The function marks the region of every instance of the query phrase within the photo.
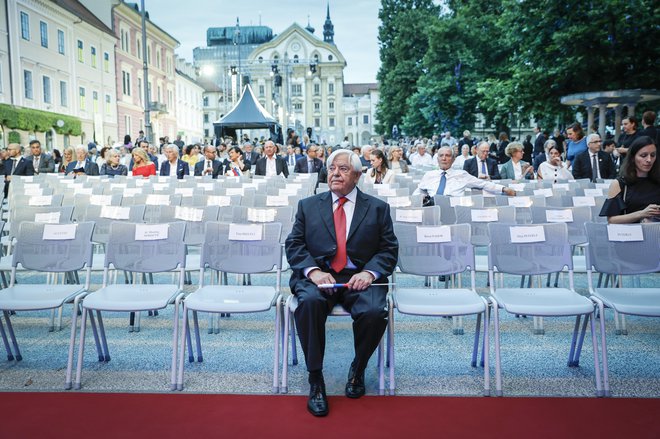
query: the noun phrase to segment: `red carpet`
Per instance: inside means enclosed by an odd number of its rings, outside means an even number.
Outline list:
[[[330,415],[325,418],[314,418],[305,411],[306,398],[299,396],[269,396],[186,394],[43,393],[7,393],[0,393],[0,437],[5,438],[158,438],[258,438],[262,437],[289,438],[405,438],[413,434],[420,437],[509,437],[558,438],[588,437],[660,438],[660,424],[657,419],[660,408],[660,399],[510,398],[424,397],[365,397],[357,401],[335,396],[330,398]]]

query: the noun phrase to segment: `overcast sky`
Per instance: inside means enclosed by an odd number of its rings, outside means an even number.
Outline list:
[[[176,38],[181,44],[176,53],[192,63],[192,52],[195,47],[206,45],[206,30],[210,27],[234,26],[238,16],[241,25],[260,25],[268,26],[278,35],[294,22],[306,27],[309,15],[311,25],[315,28],[315,35],[323,40],[323,26],[326,16],[326,0],[149,0],[145,0],[145,5],[152,21]],[[330,0],[330,13],[335,33],[335,44],[346,59],[348,65],[344,71],[345,83],[376,82],[376,75],[380,66],[378,41],[377,37],[379,24],[378,13],[380,6],[380,0]]]

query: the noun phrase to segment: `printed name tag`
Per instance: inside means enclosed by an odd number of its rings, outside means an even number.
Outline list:
[[[60,222],[60,212],[51,212],[49,213],[36,213],[35,215],[34,222],[55,224]]]
[[[289,202],[289,200],[288,196],[284,195],[270,196],[270,195],[266,197],[266,206],[272,207],[281,206],[288,206]]]
[[[134,188],[125,188],[123,191],[123,197],[133,197],[142,193],[142,189],[138,187]]]
[[[136,224],[135,233],[135,241],[144,241],[163,240],[168,238],[169,224]]]
[[[26,184],[25,186],[24,184],[24,195],[29,196],[42,196],[43,194],[43,189],[37,184],[29,184],[31,185]]]
[[[540,189],[535,189],[533,192],[534,195],[537,196],[552,197],[553,195],[553,190],[550,188],[542,188]]]
[[[240,187],[238,188],[226,188],[226,194],[229,195],[238,195],[243,196],[244,194],[244,188]]]
[[[561,222],[566,223],[573,222],[573,213],[571,209],[564,209],[560,210],[546,210],[546,221],[550,223],[556,223]]]
[[[231,198],[228,196],[209,196],[207,200],[207,205],[210,206],[218,206],[222,207],[229,206],[231,202]]]
[[[258,241],[262,240],[263,232],[263,228],[261,225],[239,224],[233,224],[233,223],[229,225],[229,235],[227,239],[237,241]]]
[[[451,207],[460,206],[464,206],[468,207],[473,206],[473,201],[471,197],[465,196],[462,196],[458,197],[451,197],[449,198],[450,204]]]
[[[518,191],[522,191],[524,190],[526,185],[523,183],[512,183],[508,185],[509,187],[510,188],[518,192]]]
[[[510,237],[512,243],[526,243],[543,242],[545,241],[544,228],[541,226],[523,226],[519,227],[510,227]]]
[[[193,196],[194,192],[194,188],[176,188],[174,193],[177,194],[179,194],[185,197],[189,197]]]
[[[247,217],[248,221],[253,222],[271,222],[275,221],[275,218],[277,213],[277,209],[260,209],[248,208]]]
[[[533,204],[529,196],[516,196],[514,197],[509,197],[508,200],[508,205],[510,206],[521,207],[529,207]]]
[[[106,206],[111,204],[112,196],[110,195],[90,195],[89,201],[90,205],[95,205]]]
[[[169,205],[170,201],[170,199],[169,195],[159,194],[149,194],[146,199],[145,205]]]
[[[595,188],[585,188],[584,191],[584,195],[594,197],[603,196],[603,189]]]
[[[52,201],[52,196],[33,196],[29,198],[29,200],[28,205],[33,206],[47,206],[51,205]]]
[[[203,218],[203,209],[194,208],[190,207],[185,207],[175,206],[175,218],[186,221],[197,222],[201,222]]]
[[[128,220],[130,217],[130,207],[113,206],[105,205],[101,209],[100,216],[101,218],[121,220]]]
[[[408,207],[412,205],[411,201],[409,197],[388,197],[387,199],[387,203],[392,207]]]
[[[620,224],[607,224],[608,241],[626,242],[643,241],[643,233],[642,226],[639,224],[626,225]]]
[[[474,222],[494,222],[498,221],[498,213],[497,209],[471,209],[471,220]]]
[[[417,236],[417,243],[434,243],[451,242],[451,230],[449,226],[416,226]]]
[[[46,224],[44,226],[42,240],[70,240],[75,239],[76,232],[77,228],[77,224]]]
[[[593,196],[574,196],[572,197],[573,201],[573,205],[577,207],[580,206],[587,206],[591,207],[596,205],[595,200]]]
[[[397,209],[395,215],[395,220],[398,222],[419,223],[423,222],[423,209]]]

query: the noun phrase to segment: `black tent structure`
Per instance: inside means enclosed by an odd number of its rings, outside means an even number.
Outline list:
[[[250,84],[245,84],[240,98],[236,105],[224,116],[219,120],[213,124],[216,138],[222,138],[226,136],[231,136],[237,140],[236,130],[241,129],[268,129],[270,132],[270,139],[279,143],[282,143],[282,136],[281,125],[264,108],[255,97]]]

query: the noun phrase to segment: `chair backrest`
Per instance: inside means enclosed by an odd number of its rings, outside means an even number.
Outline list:
[[[275,266],[279,271],[282,261],[282,247],[280,243],[280,237],[283,226],[279,223],[265,223],[261,224],[245,223],[207,222],[205,236],[202,246],[200,262],[201,268],[209,267],[214,270],[232,273],[257,273],[271,271]],[[254,240],[236,240],[233,236],[245,236],[245,234],[235,233],[237,228],[250,227],[256,234]],[[260,239],[256,239],[260,233]]]
[[[103,266],[107,268],[111,265],[117,269],[133,272],[151,273],[168,271],[185,268],[185,245],[184,240],[186,223],[181,221],[161,224],[148,224],[113,222],[110,229],[110,234],[106,248],[106,256]]]
[[[588,206],[570,207],[559,208],[553,207],[549,207],[531,206],[532,224],[539,224],[553,222],[557,222],[566,223],[568,230],[568,238],[571,245],[583,244],[587,242],[587,238],[585,233],[584,224],[591,220],[591,210]]]
[[[422,226],[414,224],[400,223],[394,223],[394,230],[399,242],[398,265],[403,273],[425,276],[430,276],[461,273],[469,268],[473,271],[475,267],[474,253],[469,224],[461,224],[441,226]],[[425,241],[446,241],[444,242],[423,242]]]
[[[87,221],[95,221],[95,226],[94,233],[92,238],[94,242],[104,244],[108,242],[110,231],[110,227],[112,223],[117,221],[124,222],[139,223],[143,222],[145,207],[144,205],[121,206],[106,206],[88,205],[81,219]]]
[[[18,237],[13,256],[12,266],[17,267],[19,263],[24,269],[46,272],[63,272],[76,271],[86,267],[91,267],[92,261],[92,235],[94,227],[94,222],[84,222],[73,224],[49,224],[24,221],[19,225]]]
[[[277,222],[282,225],[282,232],[281,230],[282,241],[284,241],[292,229],[294,221],[293,213],[294,209],[292,206],[259,208],[241,206],[234,210],[234,217],[232,222],[241,223],[245,222],[254,223],[260,223]]]
[[[9,234],[10,238],[15,237],[18,232],[18,228],[23,221],[39,222],[46,223],[67,223],[71,222],[74,208],[73,206],[32,207],[32,206],[27,207],[13,208],[10,213],[10,219]]]
[[[474,246],[488,246],[490,239],[488,224],[492,222],[497,222],[505,224],[516,224],[516,208],[513,206],[501,206],[485,208],[480,208],[461,206],[455,206],[456,224],[471,224],[471,241]]]
[[[390,211],[393,222],[413,223],[425,225],[438,225],[442,224],[441,219],[441,210],[440,206],[436,206],[432,206],[411,208],[401,208],[393,207]]]
[[[567,266],[572,274],[573,265],[571,248],[568,239],[567,225],[563,223],[542,224],[534,225],[510,225],[494,223],[489,223],[490,242],[488,246],[488,266],[490,271],[495,268],[500,272],[521,275],[530,275],[560,272]]]
[[[595,268],[599,273],[630,275],[637,274],[656,273],[660,272],[660,223],[629,224],[621,225],[611,225],[599,223],[586,222],[585,227],[589,245],[586,247],[587,269]]]

